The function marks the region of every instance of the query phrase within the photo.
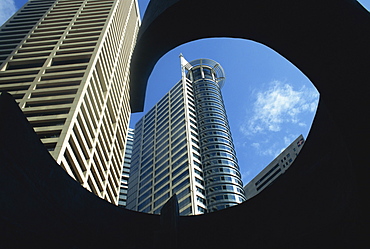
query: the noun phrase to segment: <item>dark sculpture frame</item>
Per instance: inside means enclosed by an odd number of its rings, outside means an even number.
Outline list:
[[[356,0],[314,0],[310,1],[292,0],[230,0],[226,2],[218,0],[151,0],[144,18],[131,64],[131,105],[133,111],[142,111],[145,92],[146,82],[157,60],[174,47],[193,40],[210,37],[231,37],[249,39],[265,44],[289,60],[309,78],[320,92],[320,102],[313,125],[304,147],[292,167],[271,186],[254,198],[240,205],[213,213],[190,217],[177,217],[171,227],[177,231],[168,232],[159,216],[140,213],[118,208],[102,200],[85,190],[59,167],[47,152],[11,96],[2,92],[0,96],[0,239],[0,248],[22,248],[26,247],[52,248],[243,248],[369,248],[369,209],[368,192],[370,188],[368,154],[370,150],[369,103],[370,14]],[[175,239],[170,234],[176,234]]]

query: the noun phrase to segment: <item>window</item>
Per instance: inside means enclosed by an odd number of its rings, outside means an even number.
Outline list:
[[[152,186],[152,182],[150,180],[150,182],[139,190],[139,195],[140,195],[147,190]]]
[[[155,199],[160,196],[162,195],[160,194],[162,194],[169,189],[169,184],[166,185],[155,193],[154,197]]]
[[[152,193],[152,191],[150,188],[148,191],[141,196],[139,197],[138,202],[140,203]]]
[[[212,79],[213,79],[212,75],[212,71],[208,68],[203,68],[203,71],[205,78]]]
[[[187,167],[187,161],[185,162],[175,170],[172,172],[172,177],[173,177],[175,176]]]
[[[187,188],[182,191],[182,192],[177,195],[178,200],[180,200],[188,194],[190,193],[190,187]]]
[[[167,193],[164,195],[156,201],[154,203],[154,208],[166,201],[169,197],[170,196],[169,193]]]
[[[160,164],[156,164],[156,169],[155,174],[159,173],[160,172],[164,169],[169,165],[169,161],[164,162],[161,166]]]
[[[172,185],[175,185],[184,178],[189,175],[189,173],[187,169],[186,171],[185,171],[174,179],[172,182]]]
[[[183,216],[187,215],[190,215],[192,212],[192,206],[190,206],[184,210],[181,212],[180,211],[180,215],[185,215]]]
[[[29,60],[17,62],[9,62],[7,68],[7,70],[24,69],[31,68],[42,67],[46,59],[41,59],[37,60],[33,60],[31,61]]]
[[[197,186],[196,187],[196,191],[204,195],[205,194],[205,190]]]
[[[193,78],[194,81],[198,79],[202,78],[200,68],[197,68],[192,70]]]
[[[151,202],[152,198],[153,197],[150,197],[143,202],[143,203],[138,206],[138,210],[141,211],[142,207],[143,208]]]
[[[168,149],[168,147],[165,147],[165,149],[161,151],[157,155],[155,158],[155,159],[158,163],[159,159],[160,159],[166,154],[167,154],[165,158],[164,159],[165,161],[168,157],[168,153],[167,155]],[[164,147],[163,145],[160,149],[163,147]]]
[[[206,200],[204,198],[197,196],[197,201],[205,205],[206,205]]]
[[[193,152],[193,156],[199,160],[200,161],[201,161],[201,157],[198,155],[194,153]]]
[[[156,177],[155,178],[155,182],[156,182],[162,178],[167,174],[168,174],[169,170],[169,168],[168,168],[161,173],[161,174]]]
[[[204,185],[204,182],[196,177],[195,178],[196,182],[197,182],[202,185]]]
[[[78,64],[83,63],[88,63],[90,59],[90,55],[85,56],[67,57],[58,57],[54,58],[54,59],[51,65],[53,66],[60,65]]]
[[[154,189],[156,190],[163,186],[165,183],[169,181],[169,176],[166,177],[161,181],[157,184],[155,185]]]
[[[279,167],[279,164],[276,164],[273,168],[268,171],[264,176],[255,183],[256,187],[258,185],[266,178],[275,170]]]
[[[181,148],[186,149],[186,140],[183,140],[182,142],[177,145],[171,150],[171,154],[173,154],[179,150]]]
[[[184,207],[190,203],[191,203],[191,199],[192,198],[188,197],[187,198],[180,202],[179,205],[179,209],[183,208]]]
[[[141,175],[140,178],[141,179],[142,179],[146,176],[150,174],[151,174],[152,170],[153,172],[152,162],[151,160],[151,162],[141,169]],[[142,172],[144,172],[144,170],[145,170],[148,169],[145,173],[143,173]],[[152,167],[147,167],[147,166],[151,166]]]
[[[199,206],[197,206],[198,211],[201,213],[205,213],[206,211],[207,210]]]
[[[173,188],[173,193],[176,193],[183,188],[188,184],[190,183],[190,181],[188,177],[187,179],[186,179],[178,185],[177,186]]]
[[[171,159],[172,161],[176,160],[180,156],[187,151],[187,147],[185,147],[183,148],[177,152],[177,153],[173,155]],[[187,154],[185,155],[186,157],[187,159]],[[178,162],[180,162],[179,160]]]
[[[200,171],[196,169],[194,169],[194,172],[200,176],[203,177],[203,173]]]

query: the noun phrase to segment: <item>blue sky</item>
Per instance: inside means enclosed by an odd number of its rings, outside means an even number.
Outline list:
[[[182,53],[188,61],[201,58],[208,58],[219,62],[225,71],[226,79],[222,92],[240,166],[244,184],[248,183],[258,173],[276,156],[297,137],[301,134],[306,138],[309,132],[316,110],[319,94],[308,79],[288,61],[272,50],[265,46],[248,40],[223,38],[200,40],[183,45],[174,49],[161,58],[149,79],[144,113],[132,114],[130,127],[134,127],[135,123],[181,78],[179,54]],[[5,21],[27,1],[23,0],[0,0],[0,24]],[[142,15],[149,1],[145,0],[139,0],[139,5]],[[370,5],[370,0],[358,1],[369,9]]]

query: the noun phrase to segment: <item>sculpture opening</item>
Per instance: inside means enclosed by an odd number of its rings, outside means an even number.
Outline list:
[[[261,44],[249,40],[226,38],[212,38],[199,40],[182,45],[170,51],[159,60],[149,78],[145,104],[144,112],[132,114],[130,127],[134,128],[136,123],[144,127],[145,117],[148,123],[155,126],[156,121],[162,128],[164,122],[162,112],[160,119],[155,117],[157,109],[161,112],[164,99],[170,100],[175,85],[181,78],[181,71],[179,54],[183,54],[188,60],[200,58],[206,58],[217,61],[224,69],[226,82],[221,91],[234,146],[244,187],[250,182],[254,185],[255,193],[251,193],[248,186],[247,200],[260,192],[287,170],[293,162],[299,151],[292,151],[302,147],[297,144],[301,133],[306,140],[316,111],[319,97],[319,93],[306,76],[287,60],[271,49]],[[157,173],[166,172],[161,170],[156,172],[156,160],[160,161],[163,153],[158,156],[154,155],[152,160],[144,160],[148,153],[143,152],[141,159],[145,163],[151,163],[155,169],[145,167],[141,173],[135,169],[141,180],[147,180],[148,190],[137,194],[137,205],[135,210],[158,213],[160,209],[155,205],[156,201],[168,199],[173,191],[169,187],[158,195],[153,188],[156,183]],[[155,139],[168,134],[161,131],[154,135],[139,128],[139,134],[147,142],[151,138]],[[182,213],[182,215],[205,213],[204,206],[193,205],[192,212],[188,213]],[[297,148],[292,148],[279,158],[276,157],[295,141]],[[169,158],[169,171],[160,177],[164,179],[171,169],[171,162]],[[136,151],[134,163],[139,163],[137,154],[141,152]],[[194,128],[204,129],[198,124],[194,124]],[[171,105],[167,105],[168,115],[171,111]],[[204,188],[205,196],[211,190]],[[187,195],[183,195],[178,197],[186,199]],[[256,179],[259,173],[262,180]],[[173,155],[168,151],[168,158]],[[197,198],[203,200],[203,195]],[[166,180],[171,183],[172,178]],[[196,212],[198,208],[203,212]],[[150,116],[144,117],[149,112]],[[175,119],[180,123],[181,119]]]

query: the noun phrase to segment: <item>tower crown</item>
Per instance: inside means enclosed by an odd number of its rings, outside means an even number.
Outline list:
[[[183,60],[187,63],[182,63],[182,67],[187,70],[186,74],[188,78],[193,76],[192,80],[197,81],[195,80],[201,79],[208,78],[213,80],[218,83],[219,87],[222,88],[224,84],[225,80],[225,74],[223,69],[219,63],[213,60],[204,58],[202,59],[197,59],[190,62],[185,61],[185,59]],[[192,73],[192,76],[189,75]]]

